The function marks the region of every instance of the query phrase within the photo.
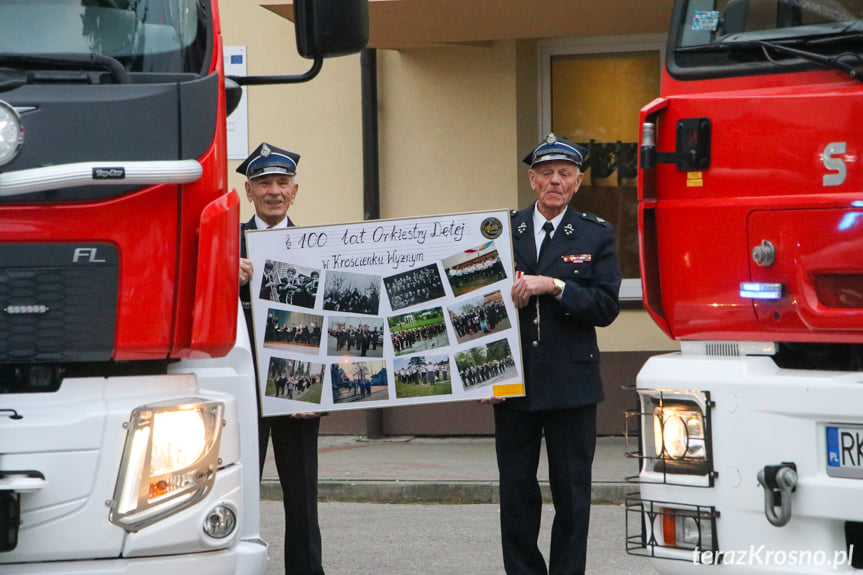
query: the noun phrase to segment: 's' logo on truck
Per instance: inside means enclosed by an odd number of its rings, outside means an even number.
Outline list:
[[[823,163],[826,169],[835,172],[823,175],[823,186],[838,186],[844,183],[847,174],[846,165],[844,159],[838,156],[846,154],[846,142],[835,142],[827,145],[824,150],[823,155]]]

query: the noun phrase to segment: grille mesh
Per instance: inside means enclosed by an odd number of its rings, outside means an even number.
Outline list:
[[[116,319],[118,272],[116,250],[111,246],[99,245],[99,257],[73,262],[74,247],[63,244],[48,244],[18,246],[0,245],[0,362],[95,361],[111,359]],[[16,247],[20,250],[12,257],[7,257]],[[20,261],[28,254],[27,262]],[[9,260],[18,260],[9,266]]]

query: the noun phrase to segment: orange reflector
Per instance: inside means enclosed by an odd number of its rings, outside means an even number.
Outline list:
[[[836,308],[863,308],[863,274],[819,274],[814,277],[814,286],[819,303],[825,307]]]
[[[167,481],[161,480],[150,484],[149,493],[149,499],[154,499],[167,493],[168,489]]]
[[[663,539],[666,546],[674,547],[676,543],[675,509],[663,508],[661,510]]]

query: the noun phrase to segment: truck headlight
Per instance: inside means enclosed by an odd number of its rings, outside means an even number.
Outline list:
[[[704,426],[703,415],[697,407],[689,407],[685,404],[673,404],[657,405],[654,409],[654,444],[657,457],[666,456],[674,460],[691,459],[705,459],[706,455],[705,449]]]
[[[642,453],[646,461],[641,472],[649,474],[653,472],[661,473],[664,479],[665,474],[706,476],[711,482],[713,474],[710,437],[710,409],[712,405],[707,392],[693,391],[650,390],[639,390],[642,406]]]
[[[19,151],[23,142],[24,132],[20,117],[14,108],[5,102],[0,101],[0,166],[5,165],[15,158]]]
[[[148,405],[136,408],[131,415],[120,469],[108,520],[130,531],[137,531],[201,500],[211,489],[218,466],[218,458],[224,409],[224,403],[193,398]]]

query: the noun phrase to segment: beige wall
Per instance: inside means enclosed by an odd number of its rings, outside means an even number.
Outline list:
[[[382,217],[389,217],[513,208],[517,206],[517,171],[513,160],[517,155],[515,42],[497,42],[483,45],[379,52]]]
[[[517,94],[517,113],[516,124],[518,133],[517,142],[517,148],[520,153],[513,161],[520,173],[519,179],[518,206],[526,206],[536,198],[531,188],[525,170],[526,166],[521,160],[541,139],[539,132],[539,100],[538,47],[536,41],[530,40],[518,41],[516,46]]]
[[[363,220],[361,95],[359,55],[326,60],[319,75],[309,83],[277,86],[247,86],[250,152],[263,140],[300,154],[297,180],[300,186],[297,200],[290,213],[293,219],[300,224],[312,225]],[[256,0],[220,0],[220,11],[224,45],[245,45],[247,50],[247,75],[299,74],[309,69],[312,61],[297,55],[293,26],[291,22],[259,6]],[[243,219],[248,219],[255,212],[245,198],[244,178],[234,172],[240,161],[229,161],[230,185],[240,193]]]
[[[518,183],[523,174],[516,159],[525,153],[517,141],[515,41],[469,46],[399,51],[378,50],[381,218],[519,207]],[[247,87],[250,150],[263,140],[302,154],[297,176],[301,191],[290,214],[298,223],[310,225],[361,220],[363,216],[361,96],[359,55],[326,60],[319,76],[307,84]],[[248,75],[299,73],[309,68],[310,61],[297,56],[292,23],[248,0],[222,0],[220,7],[224,44],[247,46]],[[240,161],[230,161],[230,185],[240,192],[245,220],[254,212],[245,199],[242,176],[233,172]]]
[[[622,352],[633,351],[670,351],[679,349],[679,344],[666,336],[655,324],[646,311],[639,309],[624,309],[611,325],[597,330],[598,342],[601,350]]]

